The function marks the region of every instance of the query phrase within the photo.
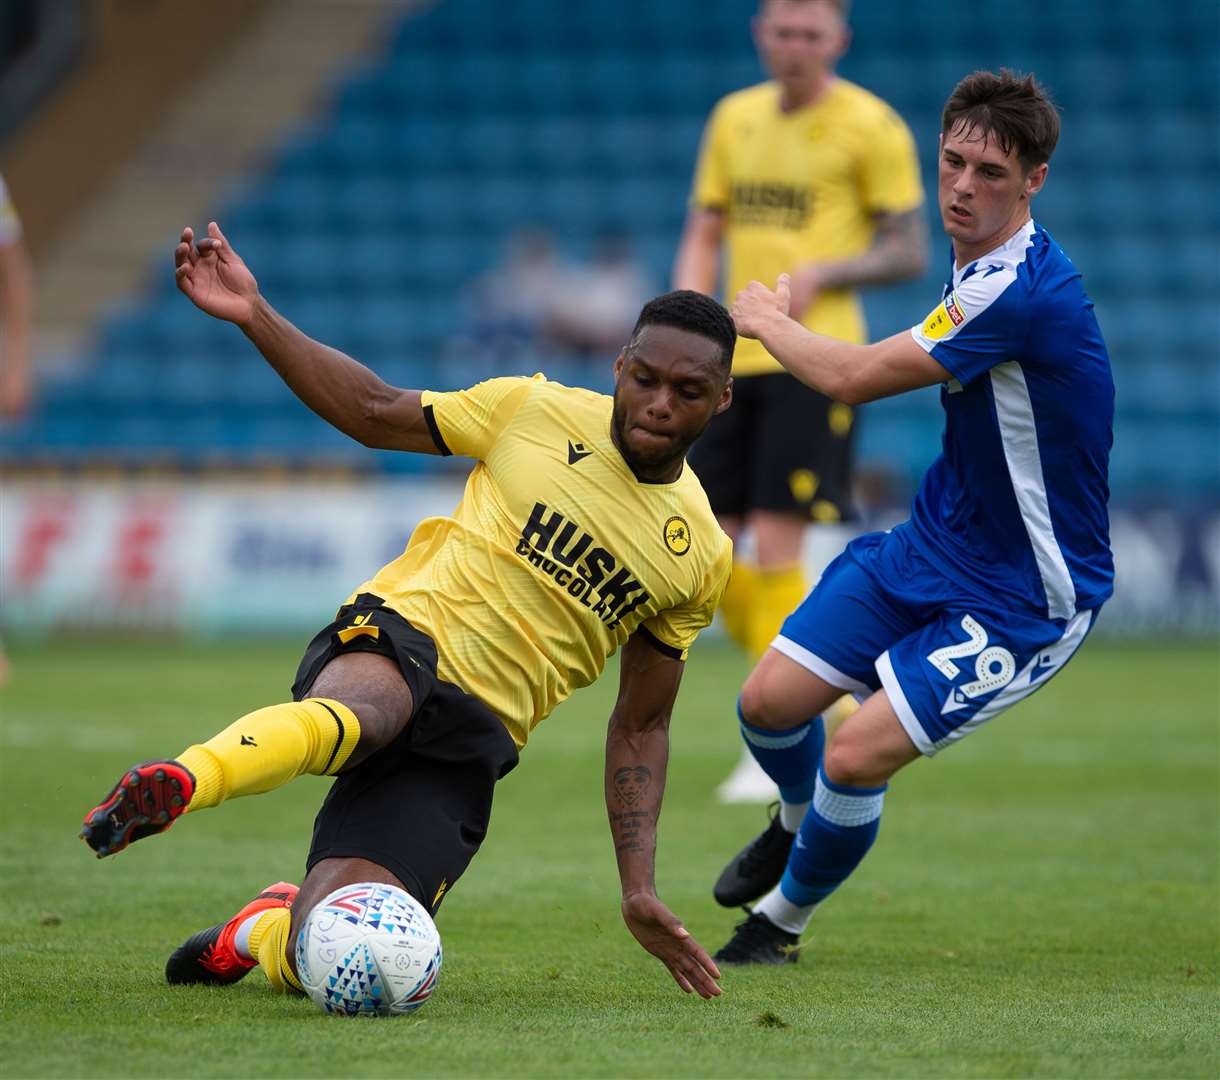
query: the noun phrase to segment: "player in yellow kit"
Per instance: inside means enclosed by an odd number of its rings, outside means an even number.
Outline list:
[[[908,127],[883,100],[835,74],[835,65],[848,46],[847,0],[763,0],[752,29],[770,81],[729,94],[716,105],[704,133],[685,230],[675,265],[674,286],[715,294],[719,280],[729,298],[753,280],[771,281],[785,271],[792,279],[792,311],[809,329],[857,344],[868,340],[858,288],[918,276],[925,267],[927,239],[917,153]],[[727,628],[754,661],[766,650],[786,615],[808,591],[800,565],[804,529],[811,522],[835,522],[849,515],[854,412],[794,380],[755,340],[741,339],[734,358],[735,407],[713,424],[690,458],[707,491],[717,517],[735,543],[747,533],[753,537],[755,563],[737,562],[722,606]],[[763,782],[762,797],[775,789],[748,758],[721,791],[729,800],[752,797],[751,776]]]
[[[210,740],[169,759],[134,767],[86,818],[82,836],[101,857],[166,828],[181,814],[276,787],[304,773],[338,776],[317,816],[304,884],[272,886],[226,922],[193,935],[168,961],[170,982],[230,983],[260,963],[276,987],[299,989],[290,944],[313,905],[338,887],[368,880],[398,885],[435,913],[487,833],[494,783],[513,767],[534,726],[574,689],[596,680],[611,653],[622,648],[620,688],[606,740],[605,794],[623,890],[622,913],[634,937],[665,964],[683,990],[718,995],[716,965],[654,893],[654,852],[668,750],[668,724],[688,648],[712,616],[728,579],[732,550],[684,456],[692,441],[731,400],[732,322],[722,305],[698,293],[674,292],[648,302],[616,362],[614,398],[533,378],[498,378],[454,394],[395,389],[352,359],[305,336],[263,301],[252,275],[213,222],[205,239],[186,230],[176,252],[178,286],[206,313],[238,324],[304,403],[368,447],[471,456],[477,461],[453,516],[422,521],[401,556],[359,587],[307,649],[293,687],[293,701],[252,712]]]

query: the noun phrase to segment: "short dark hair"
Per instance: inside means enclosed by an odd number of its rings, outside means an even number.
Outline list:
[[[1030,169],[1049,161],[1058,141],[1060,127],[1058,110],[1045,89],[1032,74],[1022,74],[1003,67],[999,72],[974,71],[959,82],[946,102],[942,116],[942,134],[977,131],[985,137],[993,137],[1005,156],[1015,149],[1023,167]]]
[[[721,345],[721,361],[726,373],[730,370],[737,337],[735,325],[727,309],[712,297],[694,290],[676,290],[656,297],[644,304],[631,335],[632,341],[644,326],[653,325],[673,327],[700,335]]]

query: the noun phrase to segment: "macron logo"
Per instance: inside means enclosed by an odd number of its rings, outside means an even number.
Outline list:
[[[582,442],[573,443],[570,439],[568,442],[568,461],[569,465],[574,465],[584,458],[592,455],[593,451],[587,450]]]
[[[957,688],[951,688],[941,711],[941,715],[945,715],[959,710],[966,707],[970,704],[970,700]]]
[[[1055,660],[1053,656],[1049,654],[1044,654],[1039,656],[1031,672],[1029,680],[1031,683],[1048,674],[1054,669],[1055,664]]]

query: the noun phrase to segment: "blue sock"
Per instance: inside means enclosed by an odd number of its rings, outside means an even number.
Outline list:
[[[812,805],[800,827],[779,890],[788,903],[798,908],[811,908],[832,893],[851,873],[867,853],[877,836],[886,786],[864,788],[833,784],[819,766]]]
[[[755,726],[745,719],[738,700],[737,709],[742,735],[751,754],[766,774],[777,784],[782,801],[789,804],[807,804],[812,799],[824,742],[824,726],[821,716],[790,729],[776,731]]]

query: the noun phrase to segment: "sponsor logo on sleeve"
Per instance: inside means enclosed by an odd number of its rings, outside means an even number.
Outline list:
[[[924,338],[931,340],[938,340],[944,337],[952,327],[944,303],[940,303],[925,319],[920,332]]]
[[[965,314],[955,292],[951,292],[925,319],[921,332],[924,337],[933,340],[940,340],[965,321]]]

